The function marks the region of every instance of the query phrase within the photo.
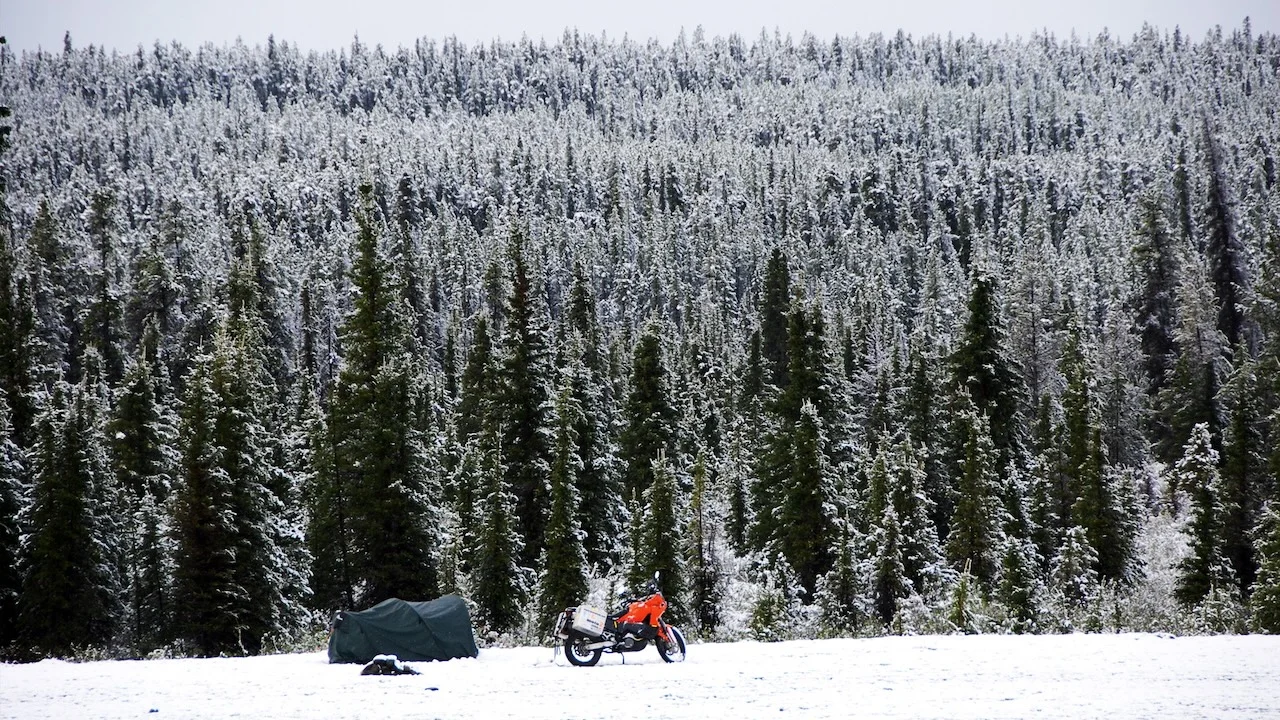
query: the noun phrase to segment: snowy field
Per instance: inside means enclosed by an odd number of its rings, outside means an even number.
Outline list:
[[[622,659],[606,655],[598,668],[576,669],[546,648],[482,650],[479,659],[412,664],[422,675],[390,677],[359,676],[359,665],[328,665],[324,653],[249,658],[0,665],[0,718],[545,718],[650,717],[673,718],[1043,718],[1280,718],[1280,636],[1166,638],[1152,635],[1074,635],[1066,636],[942,636],[788,642],[692,645],[686,663],[666,666],[652,649]]]

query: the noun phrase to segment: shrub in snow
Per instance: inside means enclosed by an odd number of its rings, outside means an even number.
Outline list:
[[[779,558],[762,571],[762,587],[751,613],[750,628],[751,636],[757,640],[771,642],[794,639],[809,635],[804,631],[808,623],[796,593],[799,585],[794,572]]]

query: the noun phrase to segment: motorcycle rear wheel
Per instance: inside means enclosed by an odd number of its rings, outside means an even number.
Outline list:
[[[588,639],[581,637],[571,637],[564,640],[563,646],[565,655],[571,665],[579,667],[587,667],[594,666],[599,661],[602,654],[602,649],[589,650],[585,647],[588,643]]]
[[[672,642],[668,643],[660,637],[654,642],[659,654],[666,663],[684,662],[686,653],[686,645],[683,636],[678,629],[672,626],[667,626],[666,631],[668,637]]]

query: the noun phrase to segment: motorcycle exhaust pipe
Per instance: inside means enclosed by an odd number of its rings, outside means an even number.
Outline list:
[[[608,641],[604,641],[593,643],[584,646],[584,650],[591,651],[608,648],[616,644],[612,641]]]

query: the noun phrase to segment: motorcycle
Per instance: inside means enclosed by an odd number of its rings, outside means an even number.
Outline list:
[[[683,635],[677,628],[666,623],[661,617],[669,605],[658,587],[658,572],[654,576],[647,586],[648,593],[645,597],[624,599],[622,608],[615,613],[607,615],[599,608],[587,605],[566,608],[559,616],[555,625],[554,636],[562,641],[565,654],[571,664],[580,667],[594,666],[605,652],[616,653],[637,652],[646,648],[651,641],[666,663],[680,662],[685,659],[686,644]]]

